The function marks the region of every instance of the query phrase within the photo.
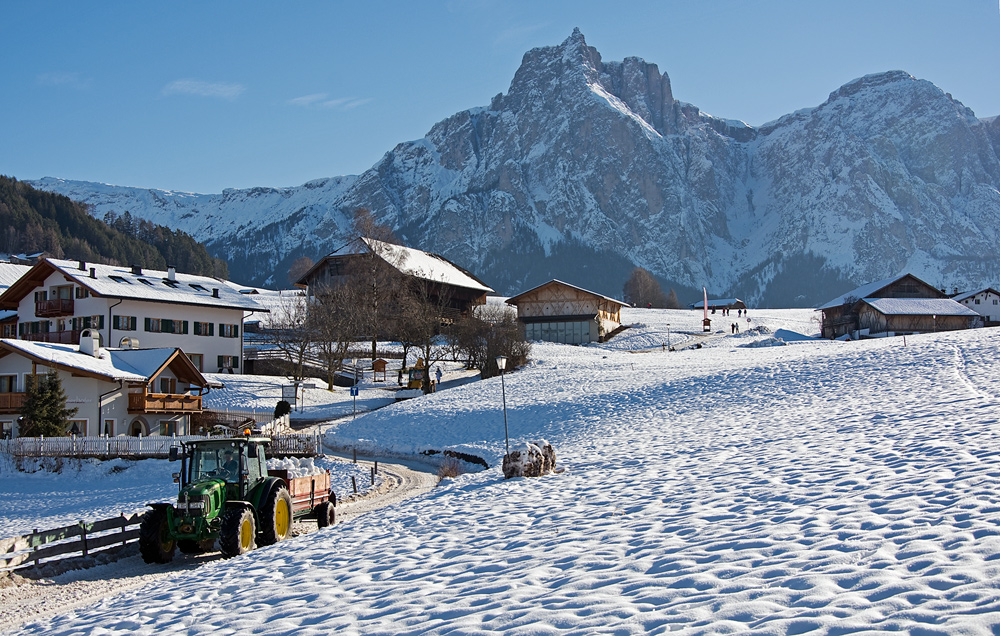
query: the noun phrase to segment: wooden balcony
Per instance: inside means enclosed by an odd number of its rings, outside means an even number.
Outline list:
[[[79,344],[81,331],[79,330],[65,330],[61,331],[54,331],[25,334],[22,339],[31,341],[42,342],[66,344]]]
[[[72,316],[74,312],[74,299],[54,299],[35,302],[35,316],[48,318],[57,317]]]
[[[25,397],[25,393],[0,393],[0,413],[5,414],[9,414],[20,413]]]
[[[128,413],[133,414],[197,413],[201,413],[202,409],[202,396],[177,394],[128,393]]]

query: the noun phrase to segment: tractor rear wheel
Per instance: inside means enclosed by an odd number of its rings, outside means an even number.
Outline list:
[[[334,525],[335,521],[335,508],[331,501],[326,501],[317,506],[315,512],[316,512],[318,529]]]
[[[261,523],[261,531],[260,544],[269,545],[285,540],[290,534],[292,521],[292,501],[288,490],[282,486],[275,489],[269,494],[259,512]]]
[[[155,508],[145,513],[139,527],[139,547],[141,556],[146,563],[169,563],[173,558],[176,544],[170,532],[168,517],[165,508]]]
[[[231,507],[225,510],[222,517],[219,542],[220,551],[225,558],[229,558],[243,554],[254,549],[256,530],[253,512],[247,508]]]

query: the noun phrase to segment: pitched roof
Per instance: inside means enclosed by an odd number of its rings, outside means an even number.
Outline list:
[[[32,266],[0,262],[0,292],[6,290],[31,269]]]
[[[851,298],[859,300],[871,297],[885,288],[905,278],[909,277],[924,285],[932,289],[937,289],[909,273],[904,273],[893,277],[870,283],[863,285],[832,300],[819,307],[818,310],[822,310],[827,309],[845,304],[847,299]]]
[[[210,277],[146,269],[47,258],[38,263],[0,295],[0,308],[16,309],[18,303],[53,272],[58,271],[77,284],[90,290],[93,294],[104,297],[201,306],[260,312],[269,311],[254,301],[251,295],[243,293],[238,285]]]
[[[81,351],[78,345],[38,342],[15,339],[0,339],[0,355],[17,354],[44,365],[73,371],[88,376],[112,381],[147,382],[157,376],[167,367],[180,365],[184,379],[198,386],[207,386],[208,382],[178,348],[130,349],[101,349],[99,358]]]
[[[744,302],[738,298],[731,298],[729,299],[708,299],[708,307],[714,306],[733,305]],[[704,299],[691,305],[696,309],[702,309],[704,304]]]
[[[523,297],[535,291],[550,285],[559,285],[571,288],[602,299],[606,301],[614,303],[624,307],[629,305],[622,301],[561,281],[557,279],[552,280],[537,286],[526,291],[511,297],[506,300],[507,304],[517,305],[517,301]]]
[[[910,298],[869,298],[861,301],[871,306],[884,315],[918,315],[959,316],[978,317],[977,313],[971,309],[949,298],[920,299]]]
[[[999,297],[1000,297],[1000,291],[988,287],[975,291],[965,292],[953,296],[952,298],[957,302],[961,302],[983,293],[991,293]]]
[[[400,245],[393,244],[365,237],[361,237],[350,242],[326,256],[298,280],[298,284],[302,284],[326,261],[332,258],[368,253],[374,253],[400,272],[419,279],[489,293],[495,291],[469,272],[459,267],[440,255]]]

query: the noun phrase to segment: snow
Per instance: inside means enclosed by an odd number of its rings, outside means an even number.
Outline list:
[[[726,328],[701,335],[701,312],[627,309],[622,318],[634,326],[607,345],[576,346],[534,343],[529,365],[498,378],[464,384],[328,425],[328,440],[355,439],[400,453],[428,446],[475,449],[492,468],[446,480],[428,494],[287,542],[178,573],[140,591],[107,598],[19,628],[25,634],[386,634],[659,634],[831,634],[835,633],[990,634],[1000,629],[1000,416],[1000,330],[982,329],[854,342],[800,341],[784,346],[747,348],[739,345],[770,339],[780,328],[809,336],[817,331],[812,310],[750,310],[754,333],[729,334]],[[504,399],[512,447],[544,438],[554,446],[561,473],[504,481],[498,466],[504,447]],[[663,351],[668,322],[672,336],[703,347]],[[16,477],[23,484],[46,477]],[[0,501],[5,519],[13,506]]]

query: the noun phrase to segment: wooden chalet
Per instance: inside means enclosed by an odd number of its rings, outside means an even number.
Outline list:
[[[333,287],[347,279],[360,259],[374,256],[402,274],[415,279],[425,286],[428,297],[435,299],[445,299],[449,318],[464,314],[476,306],[485,304],[487,294],[494,291],[471,273],[439,255],[364,237],[360,237],[334,252],[324,257],[296,281],[295,286],[306,290],[308,296],[313,297],[322,287]]]
[[[818,310],[822,312],[821,331],[823,337],[831,339],[846,337],[855,338],[885,336],[963,329],[982,325],[977,313],[950,298],[941,290],[910,274],[903,274],[896,277],[868,284],[851,291],[821,306]]]
[[[557,280],[553,280],[510,298],[505,302],[517,308],[518,319],[524,326],[526,339],[572,344],[582,344],[592,342],[602,342],[621,326],[621,309],[627,303]]]

